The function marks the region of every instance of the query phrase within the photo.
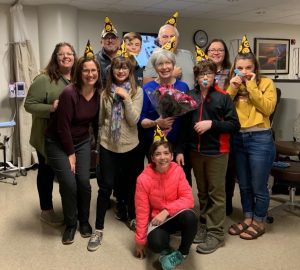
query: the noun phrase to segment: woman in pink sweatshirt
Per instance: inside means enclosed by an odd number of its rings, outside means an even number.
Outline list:
[[[136,256],[142,259],[145,255],[145,249],[147,242],[149,248],[156,253],[161,253],[160,260],[163,269],[173,269],[178,265],[182,263],[183,259],[187,256],[197,230],[197,220],[195,214],[192,210],[194,206],[194,201],[191,188],[187,181],[182,167],[173,162],[173,153],[169,142],[163,140],[154,142],[150,149],[151,162],[139,176],[137,182],[135,197],[136,215],[136,233],[135,237],[136,243]],[[181,242],[178,250],[172,250],[169,245],[170,239],[170,235],[177,231],[181,231]]]

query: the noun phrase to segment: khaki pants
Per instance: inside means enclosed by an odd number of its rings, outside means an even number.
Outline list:
[[[200,222],[205,224],[207,228],[207,232],[220,240],[224,240],[224,223],[226,215],[225,206],[225,179],[228,161],[228,154],[224,154],[216,156],[206,156],[202,155],[192,150],[190,153],[191,162],[197,185],[200,208]]]

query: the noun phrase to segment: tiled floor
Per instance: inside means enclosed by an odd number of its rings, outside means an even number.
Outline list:
[[[39,221],[39,208],[36,187],[36,171],[29,171],[27,177],[18,177],[18,184],[14,186],[10,184],[0,183],[0,270],[33,270],[37,269],[50,270],[70,269],[74,270],[89,269],[132,270],[149,269],[160,269],[157,259],[157,255],[149,253],[145,260],[138,260],[133,256],[134,246],[134,234],[121,222],[114,219],[113,209],[107,213],[103,245],[96,252],[88,252],[86,248],[88,240],[81,237],[78,231],[75,237],[75,242],[68,246],[61,245],[61,236],[63,228],[53,228]],[[284,211],[274,214],[275,222],[267,225],[267,233],[257,240],[247,241],[226,234],[226,245],[210,255],[202,255],[195,252],[195,244],[191,249],[190,255],[184,263],[177,269],[226,270],[239,270],[243,269],[268,270],[296,270],[300,269],[300,218]],[[241,213],[237,188],[234,203],[234,214],[226,220],[226,230],[231,223],[240,221]],[[92,196],[90,221],[93,226],[95,220],[95,213],[97,190],[97,182],[92,178]],[[61,213],[60,198],[58,191],[58,183],[54,183],[54,197],[55,209]],[[173,238],[172,242],[175,246],[179,238]]]

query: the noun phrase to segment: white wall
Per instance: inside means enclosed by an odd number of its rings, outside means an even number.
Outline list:
[[[232,40],[240,39],[243,34],[247,34],[248,39],[253,49],[254,37],[296,39],[297,44],[290,47],[292,52],[294,47],[300,47],[300,26],[292,25],[251,23],[194,19],[178,18],[178,29],[180,33],[180,47],[185,49],[194,50],[194,46],[192,41],[193,33],[200,28],[208,33],[209,39],[218,38],[223,38],[226,42],[230,50],[231,56],[233,57],[237,48],[237,42]],[[157,32],[160,26],[166,21],[167,17],[155,16],[133,15],[126,14],[106,13],[93,11],[77,10],[78,26],[77,41],[74,45],[79,55],[83,54],[86,42],[89,38],[96,53],[100,48],[100,34],[103,28],[104,17],[108,15],[120,34],[124,31]],[[8,74],[8,49],[10,17],[8,5],[0,5],[0,97],[0,122],[9,120],[12,113],[10,104],[8,99],[7,86],[9,81]],[[290,125],[300,112],[299,102],[300,98],[299,83],[280,83],[279,87],[283,90],[283,100],[280,106],[281,118],[274,124],[279,131],[280,138],[290,138]],[[41,28],[41,20],[38,7],[24,6],[24,11],[30,36],[35,53],[38,67],[42,64],[42,69],[46,62],[39,59],[48,59],[52,51],[51,47],[50,49],[40,48],[39,28]],[[54,30],[60,33],[65,29],[53,29],[54,26],[63,25],[49,21],[49,43],[54,44],[65,40],[55,40],[59,35],[56,37],[51,34]],[[290,78],[295,78],[294,72],[286,76],[281,75],[279,79]],[[59,8],[64,10],[68,7],[60,5]],[[292,66],[292,58],[290,64],[290,71]],[[44,52],[41,58],[40,52]],[[1,129],[2,134],[6,132]]]

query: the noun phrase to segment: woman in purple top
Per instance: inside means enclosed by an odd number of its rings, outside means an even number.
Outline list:
[[[79,220],[80,228],[80,233],[82,237],[88,237],[92,234],[92,229],[88,221],[91,196],[90,175],[90,160],[91,142],[89,130],[90,125],[93,125],[95,131],[97,131],[97,127],[99,108],[99,91],[102,86],[100,72],[100,67],[97,61],[93,58],[83,57],[79,59],[75,72],[74,83],[66,87],[60,96],[57,111],[53,116],[49,125],[46,131],[46,147],[48,159],[50,164],[54,170],[59,182],[59,187],[62,200],[64,219],[66,226],[62,239],[63,244],[72,244],[77,227],[77,220]]]

